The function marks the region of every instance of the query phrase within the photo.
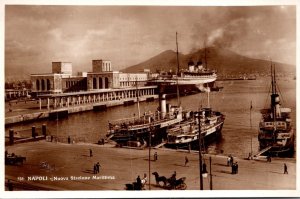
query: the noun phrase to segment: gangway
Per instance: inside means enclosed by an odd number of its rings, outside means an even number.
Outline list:
[[[261,150],[256,154],[254,155],[254,159],[258,159],[260,157],[258,156],[262,156],[260,155],[266,152],[272,148],[272,146],[269,146]]]
[[[159,144],[154,147],[153,148],[157,149],[161,147],[167,143],[165,142],[163,142]]]

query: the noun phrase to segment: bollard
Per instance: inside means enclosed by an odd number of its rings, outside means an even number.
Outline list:
[[[15,130],[11,129],[9,131],[9,144],[12,145],[14,144],[14,131]]]
[[[42,127],[42,133],[44,137],[45,135],[45,138],[47,134],[46,131],[46,124],[43,124]]]
[[[35,138],[36,136],[36,132],[35,134],[36,127],[34,126],[32,126],[32,137]]]
[[[71,142],[71,139],[69,135],[68,137],[68,144],[72,143]]]

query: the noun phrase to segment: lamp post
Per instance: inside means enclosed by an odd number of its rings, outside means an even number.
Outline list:
[[[151,125],[151,117],[149,117],[149,147],[148,145],[149,149],[149,155],[148,153],[149,158],[148,156],[149,161],[148,164],[149,162],[148,168],[149,166],[149,172],[148,170],[149,174],[148,172],[149,180],[149,182],[148,187],[149,185],[149,190],[151,190],[151,188],[150,184],[151,178],[150,173],[151,175],[150,169],[151,171],[151,163],[150,165],[151,158],[150,160],[151,156],[151,130],[152,132]]]
[[[198,116],[198,134],[199,140],[198,138],[199,142],[199,163],[200,179],[200,190],[203,190],[203,183],[202,168],[202,158],[201,149],[202,151],[201,146],[201,128],[200,115],[200,111],[197,112]]]
[[[212,177],[212,173],[211,164],[211,160],[212,158],[211,157],[209,158],[210,162],[210,190],[213,190]]]
[[[251,150],[250,157],[248,158],[252,159],[253,157],[253,149],[252,144],[253,146],[252,141],[252,113],[251,115],[252,107],[252,101],[251,99],[250,110],[250,131],[251,145]]]

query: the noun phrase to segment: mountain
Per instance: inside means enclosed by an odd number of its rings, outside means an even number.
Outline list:
[[[207,50],[201,49],[186,55],[179,53],[179,61],[180,69],[187,69],[187,63],[190,61],[194,61],[194,63],[201,61],[205,63],[205,53],[206,55],[206,61],[208,68],[217,70],[219,75],[228,75],[251,74],[269,74],[270,68],[270,61],[258,59],[254,59],[240,55],[234,52],[227,49],[214,47],[209,47],[205,49]],[[143,71],[143,69],[150,69],[151,72],[155,72],[158,70],[167,71],[171,70],[175,72],[177,69],[176,52],[171,50],[167,50],[141,63],[126,68],[122,72],[132,72]],[[292,65],[276,62],[272,62],[275,64],[277,73],[287,74],[294,73],[295,75],[296,67]]]

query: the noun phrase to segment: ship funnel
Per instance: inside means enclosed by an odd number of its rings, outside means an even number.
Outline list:
[[[160,100],[161,115],[162,119],[164,119],[166,115],[166,108],[167,110],[166,103],[166,94],[162,94],[161,101]]]
[[[280,99],[278,94],[272,94],[271,97],[271,105],[275,111],[274,111],[276,115],[277,118],[280,118],[281,117],[280,104]]]
[[[192,61],[191,60],[188,64],[188,66],[189,72],[193,72],[195,68],[194,62]]]
[[[198,70],[202,70],[203,66],[202,62],[200,60],[199,62],[198,60],[197,65]]]

